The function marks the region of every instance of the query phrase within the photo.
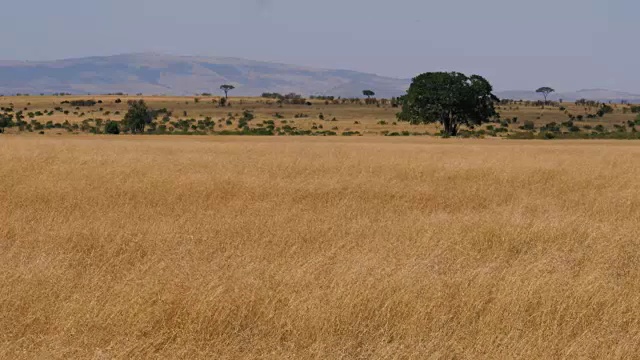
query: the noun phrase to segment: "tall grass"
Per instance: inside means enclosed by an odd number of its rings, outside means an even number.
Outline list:
[[[640,351],[640,144],[608,142],[530,142],[369,138],[343,139],[255,138],[1,137],[0,145],[0,358],[29,358],[293,358],[634,358]]]

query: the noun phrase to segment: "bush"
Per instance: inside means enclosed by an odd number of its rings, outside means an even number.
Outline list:
[[[120,133],[120,129],[119,124],[115,121],[108,121],[105,126],[105,130],[104,130],[106,134],[112,134],[116,135]]]
[[[99,103],[94,100],[74,100],[69,102],[68,103],[72,106],[76,107],[85,106],[93,106]],[[66,102],[62,102],[63,104]]]
[[[521,128],[521,129],[526,130],[535,130],[535,125],[533,121],[532,121],[526,120]]]

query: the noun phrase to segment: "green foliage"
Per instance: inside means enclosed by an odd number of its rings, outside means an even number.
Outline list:
[[[255,117],[255,116],[252,111],[248,110],[244,110],[243,112],[243,116],[241,120],[248,122],[254,119]]]
[[[116,135],[120,133],[120,127],[117,121],[109,121],[105,124],[105,128],[104,132],[107,134],[112,134]]]
[[[597,114],[599,117],[603,117],[606,114],[610,114],[614,112],[614,109],[610,106],[606,104],[602,104],[601,108],[598,110]]]
[[[284,99],[284,97],[282,94],[278,93],[262,93],[261,97],[265,98],[276,99]]]
[[[432,72],[422,74],[414,78],[406,95],[403,99],[402,111],[397,115],[399,120],[408,121],[412,124],[438,122],[444,126],[444,132],[450,136],[455,136],[458,132],[460,125],[474,126],[487,122],[498,115],[493,104],[498,100],[492,93],[492,87],[488,81],[482,77],[477,75],[467,76],[461,73]]]
[[[94,100],[71,100],[73,101],[63,102],[63,104],[68,102],[71,106],[78,107],[83,106],[88,107],[96,105],[98,102]]]
[[[0,133],[3,133],[5,128],[11,127],[14,125],[12,119],[13,116],[8,114],[0,114]]]
[[[153,121],[153,113],[147,106],[143,99],[138,101],[129,101],[129,110],[125,115],[123,121],[124,126],[128,129],[133,133],[144,133],[145,127]]]
[[[535,125],[533,121],[530,121],[528,120],[523,123],[523,126],[519,127],[523,130],[535,130]]]

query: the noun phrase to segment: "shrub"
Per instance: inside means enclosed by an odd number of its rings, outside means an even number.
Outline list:
[[[68,103],[72,106],[76,107],[85,106],[93,106],[99,103],[94,100],[74,100],[69,102]],[[64,103],[66,102],[61,102]]]
[[[254,119],[255,117],[253,113],[249,110],[244,110],[243,115],[242,121],[243,120],[247,122],[248,122]]]
[[[526,120],[521,128],[521,129],[526,130],[535,130],[535,125],[533,121],[532,121]]]
[[[115,121],[108,121],[105,125],[105,130],[104,130],[106,134],[112,134],[116,135],[120,133],[120,129],[119,124]]]

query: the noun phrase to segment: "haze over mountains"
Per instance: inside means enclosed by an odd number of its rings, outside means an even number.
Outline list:
[[[149,53],[140,53],[100,57],[91,57],[41,62],[19,61],[0,61],[0,94],[28,93],[33,94],[48,93],[97,94],[123,92],[131,94],[142,93],[146,94],[191,95],[199,93],[219,93],[220,84],[233,84],[236,88],[231,95],[255,96],[267,92],[289,93],[293,92],[305,95],[329,95],[347,97],[361,96],[364,89],[374,90],[379,97],[390,97],[404,94],[410,83],[410,79],[399,79],[354,71],[322,69],[233,58],[219,57],[178,56]],[[552,94],[549,99],[571,101],[583,98],[592,100],[607,101],[627,100],[633,102],[640,102],[640,95],[600,89]],[[542,97],[533,91],[499,91],[495,94],[501,98],[537,100]]]
[[[580,99],[583,99],[608,102],[606,101],[619,102],[623,100],[635,103],[640,102],[640,95],[631,93],[604,89],[584,89],[579,91],[569,92],[563,92],[553,93],[548,96],[549,100],[557,101],[561,99],[565,101],[573,102]],[[511,90],[509,91],[500,91],[495,94],[500,98],[521,100],[541,100],[543,99],[542,95],[535,92],[536,91],[516,90]]]
[[[361,96],[364,89],[374,89],[379,97],[389,97],[402,95],[410,83],[409,79],[398,79],[345,70],[330,70],[256,61],[235,58],[178,56],[145,53],[98,57],[92,57],[42,62],[0,62],[0,93],[6,94],[23,93],[31,94],[65,92],[74,94],[123,92],[132,94],[139,93],[149,94],[190,95],[198,93],[219,93],[219,85],[232,83],[236,88],[231,95],[255,96],[265,92],[287,93],[292,92],[308,95]]]

